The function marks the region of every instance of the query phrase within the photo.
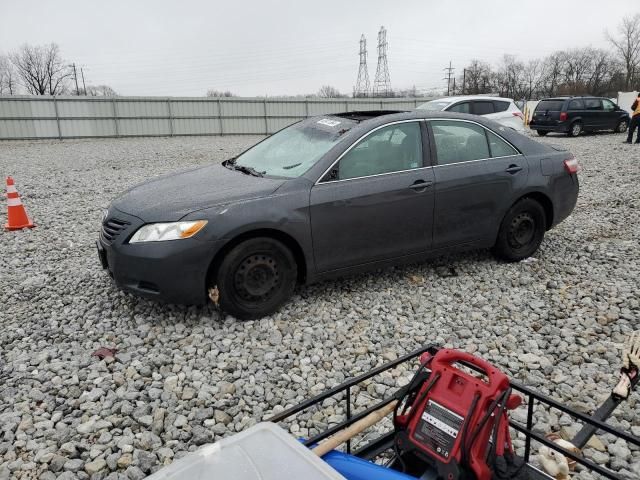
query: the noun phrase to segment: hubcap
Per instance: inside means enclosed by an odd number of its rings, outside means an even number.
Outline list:
[[[625,132],[627,130],[627,126],[626,122],[621,122],[618,129],[621,133]]]
[[[234,283],[239,296],[245,300],[254,301],[264,300],[272,294],[278,284],[280,279],[277,264],[274,258],[269,255],[256,254],[250,256],[243,260],[236,270]]]
[[[573,135],[575,136],[579,135],[579,134],[581,130],[581,126],[579,124],[575,124],[573,127]]]
[[[518,249],[527,246],[533,241],[535,234],[535,221],[531,214],[525,212],[518,215],[512,220],[509,231],[509,242],[512,247]]]

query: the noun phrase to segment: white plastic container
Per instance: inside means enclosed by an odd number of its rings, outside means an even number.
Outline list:
[[[271,422],[262,422],[242,432],[205,447],[180,459],[150,476],[146,480],[312,480],[346,480],[341,475],[281,428]]]

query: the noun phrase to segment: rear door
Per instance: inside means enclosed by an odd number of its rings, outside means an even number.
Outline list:
[[[517,191],[525,187],[528,175],[528,165],[525,158],[511,145],[493,132],[474,122],[459,120],[428,120],[435,152],[434,174],[436,183],[433,234],[433,248],[439,248],[480,241],[487,242],[494,241],[497,229],[505,212]]]
[[[562,111],[563,106],[565,102],[563,99],[552,99],[548,100],[541,100],[536,107],[533,116],[533,118],[535,125],[548,126],[557,126],[560,122],[560,114]]]
[[[429,148],[422,145],[427,138],[426,129],[421,120],[398,122],[377,128],[355,143],[336,161],[311,189],[310,202],[312,232],[315,260],[319,273],[426,251],[431,247],[434,193],[434,177],[428,154]]]

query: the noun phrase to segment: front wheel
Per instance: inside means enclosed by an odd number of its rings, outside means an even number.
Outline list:
[[[582,133],[583,127],[581,122],[576,121],[572,124],[568,133],[569,136],[573,137],[577,137]]]
[[[628,127],[628,122],[625,120],[620,120],[615,130],[618,133],[624,133],[627,131]]]
[[[497,257],[508,262],[517,262],[529,257],[535,253],[543,240],[546,228],[546,214],[541,204],[532,198],[523,198],[512,206],[503,219],[493,251]]]
[[[218,288],[220,309],[240,319],[257,319],[273,313],[289,299],[293,292],[297,278],[297,267],[295,259],[290,250],[278,240],[266,237],[259,237],[244,241],[228,252],[222,261],[216,275],[216,284]]]

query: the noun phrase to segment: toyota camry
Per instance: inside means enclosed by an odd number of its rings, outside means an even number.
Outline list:
[[[535,254],[546,232],[570,215],[578,197],[578,162],[568,151],[542,144],[482,116],[417,110],[412,112],[351,112],[304,119],[268,137],[234,158],[187,171],[154,178],[129,190],[113,201],[105,212],[97,245],[101,263],[123,291],[172,303],[204,304],[211,295],[224,311],[243,319],[263,317],[276,311],[290,297],[297,283],[308,283],[390,265],[419,261],[448,252],[489,247],[499,259],[514,263]]]

